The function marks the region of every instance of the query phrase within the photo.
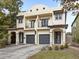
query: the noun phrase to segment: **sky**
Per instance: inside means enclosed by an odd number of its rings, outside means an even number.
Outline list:
[[[32,7],[33,5],[42,4],[48,6],[50,8],[55,8],[60,6],[60,2],[58,1],[59,2],[52,0],[23,0],[23,5],[21,9],[21,11],[26,11]],[[67,15],[67,22],[66,22],[68,25],[68,30],[67,28],[66,32],[71,32],[71,25],[75,18],[75,17],[76,16],[72,15],[72,11],[69,11]]]

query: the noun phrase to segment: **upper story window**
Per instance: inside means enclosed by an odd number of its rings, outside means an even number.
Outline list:
[[[42,19],[41,22],[41,26],[43,27],[47,27],[48,25],[48,19]]]
[[[19,16],[17,17],[18,19],[18,23],[23,23],[23,16]]]
[[[18,23],[23,23],[23,21],[24,20],[20,19],[19,18]]]
[[[62,18],[62,14],[55,14],[55,19],[57,20],[61,20]]]
[[[62,14],[59,14],[59,19],[62,19]]]
[[[54,10],[55,20],[62,20],[62,18],[63,10],[56,10],[55,12]]]
[[[31,20],[30,23],[31,21],[31,28],[34,28],[35,24],[35,20]]]
[[[58,20],[58,15],[55,15],[55,19]]]

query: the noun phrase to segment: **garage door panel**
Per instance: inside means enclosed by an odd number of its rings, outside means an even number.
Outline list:
[[[26,43],[29,44],[34,44],[35,42],[35,35],[26,35]]]
[[[48,34],[40,34],[39,37],[39,44],[49,44],[50,42],[50,35]]]

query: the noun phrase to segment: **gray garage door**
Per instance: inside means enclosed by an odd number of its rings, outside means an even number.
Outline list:
[[[35,42],[35,35],[26,35],[26,43],[29,44],[34,44]]]
[[[50,42],[50,35],[48,34],[40,34],[39,37],[39,44],[49,44]]]

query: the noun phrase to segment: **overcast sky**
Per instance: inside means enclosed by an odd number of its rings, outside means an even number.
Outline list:
[[[23,11],[25,11],[32,7],[34,5],[39,4],[43,4],[51,8],[59,7],[60,6],[60,2],[58,2],[51,0],[23,0],[24,3],[21,9]],[[73,16],[71,10],[69,13],[68,11],[67,21],[68,27],[67,32],[71,32],[71,25],[73,21],[75,18],[75,16]]]

